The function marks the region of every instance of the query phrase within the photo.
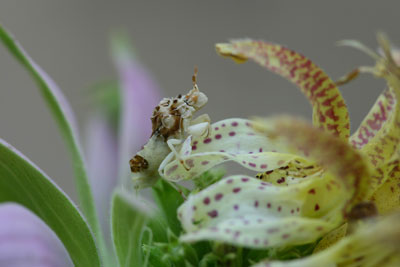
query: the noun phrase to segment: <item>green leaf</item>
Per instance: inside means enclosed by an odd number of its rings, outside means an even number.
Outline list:
[[[105,244],[99,224],[93,200],[93,196],[89,184],[85,166],[79,142],[79,138],[76,130],[74,117],[71,109],[61,91],[55,83],[30,57],[13,37],[6,30],[1,24],[0,27],[0,39],[13,56],[24,66],[37,84],[42,95],[49,107],[53,116],[59,127],[67,146],[71,153],[75,175],[77,191],[81,206],[89,224],[93,231],[101,251],[106,254]]]
[[[132,197],[125,191],[115,191],[112,202],[112,232],[114,245],[120,266],[133,266],[131,267],[143,266],[142,250],[141,245],[141,239],[142,233],[147,221],[151,217],[144,205]]]
[[[4,141],[0,139],[0,202],[16,202],[28,208],[44,221],[57,235],[60,239],[69,253],[72,260],[76,266],[100,266],[100,262],[94,240],[91,232],[87,224],[73,203],[43,172],[19,152]]]
[[[162,179],[160,179],[154,187],[153,185],[153,194],[157,205],[160,209],[167,221],[169,227],[175,235],[179,235],[182,229],[179,221],[177,215],[177,209],[184,201],[183,197],[170,184]]]

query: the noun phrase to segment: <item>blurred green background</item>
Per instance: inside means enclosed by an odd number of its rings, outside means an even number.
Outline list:
[[[233,38],[251,37],[281,43],[304,54],[313,60],[335,79],[359,65],[372,64],[372,60],[358,51],[335,46],[336,41],[344,39],[357,39],[376,49],[375,33],[380,30],[386,32],[394,44],[400,44],[400,36],[398,24],[400,1],[190,1],[120,1],[92,0],[88,1],[20,0],[1,0],[0,5],[0,20],[17,38],[34,59],[49,73],[62,89],[76,112],[82,131],[85,121],[90,114],[90,87],[96,82],[116,78],[116,73],[109,54],[110,33],[117,30],[125,30],[131,37],[140,61],[151,70],[162,88],[164,96],[174,96],[191,88],[191,76],[195,65],[199,67],[198,86],[209,96],[209,102],[204,111],[215,121],[229,117],[265,116],[278,113],[296,114],[310,118],[311,110],[306,100],[292,84],[254,64],[237,65],[216,55],[213,44]],[[66,150],[57,129],[32,80],[17,62],[0,45],[0,136],[19,149],[39,166],[75,199],[71,166]],[[354,131],[384,86],[384,82],[369,76],[362,77],[341,89],[349,107]]]

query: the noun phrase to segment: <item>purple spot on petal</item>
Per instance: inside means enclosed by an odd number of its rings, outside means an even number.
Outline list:
[[[278,206],[277,212],[278,211],[279,213],[282,209],[281,206]]]
[[[248,220],[244,220],[243,224],[244,222],[244,225],[248,225],[250,222]]]
[[[259,148],[259,151],[260,153],[263,152],[263,148]]]
[[[192,206],[192,210],[194,211],[198,209],[197,208],[196,206]]]
[[[222,135],[221,134],[217,134],[216,136],[215,134],[215,139],[221,139]]]
[[[233,131],[231,132],[229,132],[229,136],[235,136],[236,133]]]
[[[254,206],[257,208],[259,206],[259,202],[257,200],[254,202]]]
[[[250,181],[249,180],[249,178],[245,177],[241,179],[243,183],[244,182]]]
[[[241,191],[241,188],[239,187],[235,188],[231,191],[234,193],[237,193]]]
[[[239,208],[239,207],[236,203],[233,208],[235,209],[233,210],[238,210]]]
[[[267,164],[261,164],[260,167],[262,169],[266,169],[267,168]]]
[[[234,234],[234,238],[238,238],[240,234],[240,231],[236,231]]]
[[[259,239],[255,238],[257,239],[254,239],[254,244],[257,245],[259,244]]]
[[[202,161],[201,163],[202,165],[206,165],[210,162],[208,161]]]
[[[232,122],[231,126],[232,125],[234,127],[238,126],[238,123],[236,122]]]
[[[173,172],[178,168],[178,165],[175,165],[173,166],[166,171],[166,175],[169,175]]]
[[[214,232],[218,232],[218,228],[214,226],[215,227],[210,227],[210,230]]]
[[[209,197],[205,197],[203,200],[203,202],[206,206],[207,205],[210,203],[210,198]]]
[[[286,239],[289,238],[290,235],[288,234],[283,234],[282,237],[282,239]]]
[[[248,122],[246,122],[246,126],[251,127],[252,125]]]
[[[217,210],[213,210],[207,213],[209,216],[209,217],[214,218],[218,216],[218,211]]]
[[[219,150],[219,152],[225,152],[225,150]]]
[[[194,163],[193,159],[188,159],[184,162],[191,168],[194,167]]]
[[[256,164],[254,163],[250,163],[252,162],[248,163],[249,166],[255,168],[256,166]]]
[[[267,203],[267,208],[271,208],[271,203]]]
[[[266,188],[263,186],[259,186],[258,189],[263,190]]]
[[[224,122],[221,126],[224,127],[226,126]]]
[[[217,130],[215,131],[219,130],[219,127],[215,127],[214,130]]]
[[[196,144],[195,146],[194,144],[192,147],[192,150],[196,150],[197,148]]]
[[[279,231],[279,228],[278,228],[274,227],[276,228],[271,228],[267,229],[267,233],[275,233]]]
[[[255,134],[251,132],[247,133],[248,136],[254,136]]]
[[[211,142],[213,140],[211,138],[207,138],[202,142],[205,144],[207,144]]]
[[[229,234],[231,231],[230,229],[225,229],[225,233]]]
[[[265,246],[269,244],[269,241],[268,240],[264,240],[263,243]]]
[[[242,161],[242,164],[246,164],[246,161]]]
[[[233,183],[233,179],[228,179],[226,182],[229,184]]]
[[[215,198],[216,201],[219,201],[223,196],[223,194],[221,193],[217,193],[214,198]]]

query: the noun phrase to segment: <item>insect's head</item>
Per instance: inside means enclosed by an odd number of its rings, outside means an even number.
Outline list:
[[[208,100],[207,96],[198,89],[197,82],[197,68],[195,68],[194,74],[192,77],[193,85],[193,89],[189,91],[189,93],[184,96],[184,101],[189,105],[193,107],[197,110],[201,108],[206,104]]]

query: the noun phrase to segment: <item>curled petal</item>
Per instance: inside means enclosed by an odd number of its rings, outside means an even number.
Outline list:
[[[30,211],[20,205],[12,203],[0,204],[0,266],[7,266],[11,267],[24,266],[55,266],[59,267],[66,266],[73,266],[70,258],[65,248],[57,237],[46,224]]]
[[[327,249],[308,257],[296,260],[283,262],[277,261],[270,262],[266,261],[253,266],[255,267],[268,266],[272,267],[285,266],[301,267],[338,266],[399,266],[400,262],[399,252],[400,244],[400,233],[398,223],[400,217],[398,213],[391,216],[368,222],[360,226],[355,233],[346,237]]]
[[[168,163],[162,171],[162,175],[168,180],[175,181],[194,178],[213,167],[227,161],[233,161],[253,171],[266,171],[276,169],[282,166],[286,166],[290,161],[301,158],[292,154],[287,154],[285,150],[281,148],[279,143],[273,141],[265,135],[257,134],[249,120],[241,119],[227,119],[213,124],[211,135],[206,138],[199,137],[195,138],[190,136],[183,144],[180,153],[183,165],[179,159],[175,159]],[[191,145],[188,144],[192,137]]]
[[[369,165],[360,153],[354,149],[346,142],[327,133],[313,127],[304,121],[287,117],[278,117],[278,118],[267,120],[258,120],[255,124],[259,131],[271,137],[274,136],[284,142],[300,151],[313,160],[319,165],[334,175],[343,186],[344,184],[344,189],[348,192],[349,202],[345,210],[347,211],[352,205],[361,201],[365,200],[370,192],[371,177]]]
[[[387,214],[399,209],[400,207],[400,163],[398,159],[390,164],[393,167],[387,166],[387,170],[391,170],[390,171],[382,185],[375,191],[371,198],[371,199],[375,204],[380,215],[381,214]]]
[[[115,134],[111,126],[106,120],[104,116],[96,115],[91,118],[87,124],[87,140],[86,145],[88,172],[90,180],[90,183],[93,189],[93,194],[102,229],[107,239],[110,239],[109,232],[110,226],[109,226],[111,195],[117,183],[117,173],[118,161],[117,142]]]
[[[342,221],[341,210],[346,201],[346,193],[338,184],[334,185],[332,177],[327,176],[286,187],[280,187],[246,176],[232,176],[220,181],[197,194],[191,195],[185,203],[178,210],[179,217],[186,234],[181,237],[182,241],[191,242],[202,240],[209,240],[220,241],[236,245],[254,248],[280,247],[284,246],[302,244],[314,241],[335,227]]]
[[[247,59],[251,59],[270,70],[288,79],[299,87],[309,100],[313,107],[313,119],[314,125],[336,135],[345,140],[349,137],[350,128],[348,111],[340,92],[334,83],[325,72],[312,62],[311,60],[296,52],[279,45],[261,41],[249,40],[235,40],[228,44],[216,44],[217,51],[220,55],[230,57],[239,63],[246,61]]]

